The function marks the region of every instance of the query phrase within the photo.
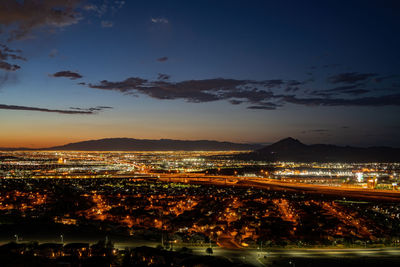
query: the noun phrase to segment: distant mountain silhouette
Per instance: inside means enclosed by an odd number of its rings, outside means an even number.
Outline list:
[[[345,146],[340,146],[323,144],[307,145],[300,142],[299,140],[289,137],[250,153],[238,156],[243,159],[253,160],[276,161],[310,162],[400,162],[400,148],[380,147],[371,147],[365,148]]]
[[[173,151],[182,150],[186,151],[205,150],[209,151],[228,150],[252,150],[260,148],[260,145],[235,143],[204,140],[193,141],[183,140],[160,139],[160,140],[139,139],[125,138],[106,138],[108,139],[93,140],[67,144],[65,145],[47,148],[49,150],[70,150],[93,151],[169,151],[167,150]]]
[[[366,148],[345,146],[340,146],[323,144],[305,145],[298,140],[290,137],[264,147],[256,144],[241,144],[237,143],[202,140],[195,141],[163,139],[157,140],[142,139],[122,138],[111,138],[78,142],[65,145],[39,149],[19,148],[0,148],[0,150],[12,151],[15,150],[63,150],[98,151],[174,151],[180,150],[185,151],[212,151],[243,150],[254,150],[253,152],[245,153],[235,156],[235,158],[245,160],[280,161],[307,162],[400,162],[400,148],[382,147],[370,147]]]

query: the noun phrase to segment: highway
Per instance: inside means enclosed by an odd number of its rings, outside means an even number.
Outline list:
[[[278,191],[301,192],[314,195],[319,195],[338,196],[342,198],[354,198],[368,200],[375,200],[393,202],[400,202],[400,191],[381,190],[353,187],[330,186],[299,183],[285,182],[273,179],[252,177],[222,176],[209,175],[184,173],[186,174],[167,174],[159,175],[158,180],[166,182],[178,182],[198,184],[235,186],[240,187],[250,187]]]

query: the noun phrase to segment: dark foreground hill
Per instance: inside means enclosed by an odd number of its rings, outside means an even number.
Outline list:
[[[400,148],[380,147],[370,147],[366,148],[345,146],[340,146],[323,144],[307,145],[302,143],[298,140],[289,137],[250,153],[239,156],[244,159],[253,160],[278,161],[309,162],[400,162]]]
[[[107,139],[93,140],[67,144],[66,145],[47,148],[49,150],[70,150],[93,151],[175,151],[179,150],[188,151],[216,151],[239,150],[252,150],[260,148],[260,145],[248,144],[244,144],[225,142],[202,140],[197,141],[177,140],[165,139],[155,140],[143,139],[121,138],[109,138]]]

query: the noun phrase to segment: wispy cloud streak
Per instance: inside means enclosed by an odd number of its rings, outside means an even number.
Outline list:
[[[12,105],[0,104],[0,109],[5,110],[13,110],[28,111],[45,112],[49,113],[70,114],[81,114],[85,115],[96,114],[100,111],[104,110],[105,109],[111,109],[112,107],[103,106],[99,106],[94,108],[90,108],[86,109],[82,108],[73,108],[65,110],[61,109],[50,109],[37,107],[25,106]]]

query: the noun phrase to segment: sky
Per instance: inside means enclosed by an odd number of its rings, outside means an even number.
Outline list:
[[[84,140],[118,137],[149,139],[215,140],[248,143],[270,143],[289,136],[309,144],[320,143],[361,146],[400,146],[400,17],[400,3],[396,1],[328,1],[260,1],[252,0],[206,1],[60,0],[1,0],[0,8],[0,147],[46,147]]]

